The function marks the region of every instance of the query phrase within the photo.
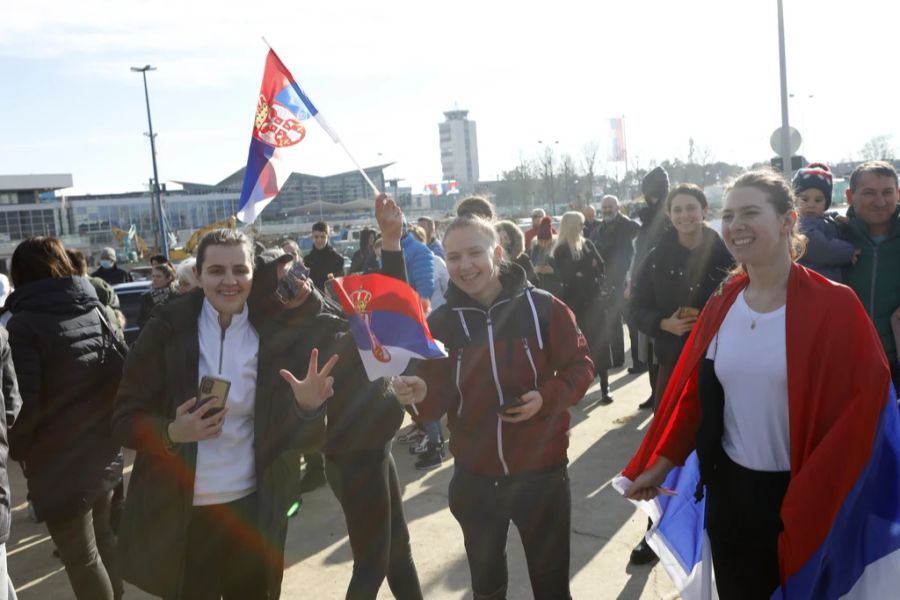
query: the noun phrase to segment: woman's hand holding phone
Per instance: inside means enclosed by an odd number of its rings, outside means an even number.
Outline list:
[[[313,349],[310,356],[308,371],[305,379],[299,380],[289,371],[285,369],[279,371],[280,375],[286,380],[291,387],[296,401],[301,410],[305,412],[313,412],[319,409],[324,402],[333,395],[333,378],[330,374],[338,360],[338,355],[334,355],[326,362],[321,371],[318,370],[318,349]]]
[[[208,402],[199,407],[196,411],[191,412],[198,399],[194,397],[177,407],[175,419],[168,426],[168,435],[170,440],[175,443],[189,443],[218,437],[221,433],[227,411],[227,407],[212,416],[204,418],[208,411],[217,409],[212,402]]]
[[[501,420],[511,423],[516,423],[528,420],[540,411],[543,405],[543,398],[539,391],[533,390],[520,395],[521,404],[507,410],[500,416]]]

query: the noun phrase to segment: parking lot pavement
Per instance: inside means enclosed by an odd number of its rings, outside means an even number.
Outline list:
[[[598,406],[599,395],[595,387],[573,411],[569,455],[573,510],[572,529],[572,596],[577,599],[670,599],[679,597],[660,566],[629,567],[628,556],[646,528],[646,518],[611,488],[610,481],[631,456],[649,422],[650,412],[637,410],[637,405],[649,396],[647,374],[633,376],[620,369],[611,374],[613,405]],[[413,554],[426,598],[445,600],[471,597],[468,572],[461,533],[447,506],[447,488],[452,471],[452,459],[447,459],[441,468],[423,473],[413,469],[414,458],[403,445],[395,444],[394,453],[404,491],[404,506],[411,534]],[[343,599],[353,563],[342,514],[331,491],[326,486],[304,496],[302,508],[291,521],[286,550],[286,566],[282,599]],[[9,570],[21,600],[69,599],[73,596],[62,566],[52,554],[53,546],[45,527],[28,520],[25,507],[25,483],[17,464],[10,467],[14,504],[11,540],[7,543]],[[508,546],[510,584],[508,597],[512,600],[531,598],[524,556],[515,528],[511,528]],[[127,585],[126,600],[141,600],[151,597]],[[386,582],[378,598],[393,598]]]

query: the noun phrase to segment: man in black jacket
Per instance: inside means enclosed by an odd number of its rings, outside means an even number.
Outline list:
[[[609,295],[609,304],[606,315],[607,338],[610,342],[612,358],[612,367],[621,367],[624,363],[624,344],[623,317],[625,301],[625,283],[634,253],[634,240],[640,228],[638,224],[619,212],[619,201],[615,195],[605,195],[601,201],[601,220],[594,229],[591,239],[603,258]],[[632,362],[638,362],[636,345],[633,341],[632,346]]]
[[[14,424],[22,404],[18,389],[16,377],[11,357],[7,333],[4,328],[0,327],[0,393],[2,397],[4,410],[0,412],[0,599],[6,599],[8,592],[12,588],[7,569],[6,549],[5,545],[9,538],[11,518],[11,498],[8,473],[8,458],[9,449],[7,432]]]
[[[274,295],[289,266],[282,258],[257,266],[249,304],[269,314],[262,336],[270,330],[276,345],[291,356],[293,372],[305,372],[312,348],[318,348],[323,361],[335,353],[340,357],[333,372],[334,396],[327,402],[327,433],[323,449],[328,481],[344,512],[354,560],[353,574],[347,594],[347,598],[374,598],[386,576],[396,598],[413,600],[423,598],[410,547],[409,535],[402,508],[402,493],[391,453],[391,443],[404,418],[403,410],[383,379],[369,381],[342,308],[307,283],[290,299],[279,301]],[[393,202],[381,196],[376,213],[382,233],[383,273],[405,281],[405,266],[400,246],[402,214]]]
[[[117,259],[116,252],[113,248],[107,247],[101,251],[100,258],[100,267],[90,276],[99,278],[112,285],[134,281],[130,273],[118,267],[116,261]]]
[[[329,227],[327,223],[320,221],[312,225],[312,236],[314,247],[304,258],[304,262],[310,271],[310,278],[319,290],[323,290],[329,275],[339,277],[343,275],[344,259],[329,243]]]

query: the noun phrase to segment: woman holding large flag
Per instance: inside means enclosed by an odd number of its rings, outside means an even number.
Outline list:
[[[900,543],[900,433],[888,366],[876,333],[854,293],[794,263],[802,248],[790,184],[772,171],[753,171],[740,176],[727,192],[723,214],[723,238],[741,268],[710,298],[680,357],[649,432],[616,486],[633,500],[653,500],[646,508],[656,519],[648,538],[685,597],[705,596],[710,587],[691,578],[710,572],[703,538],[707,537],[720,598],[839,598],[852,591],[866,598],[895,596],[897,588],[883,588],[884,576],[897,573]]]
[[[506,262],[493,224],[478,217],[458,217],[447,227],[443,241],[451,282],[444,304],[428,317],[431,334],[445,345],[449,357],[421,362],[417,373],[427,382],[427,396],[417,408],[421,420],[434,420],[447,413],[456,468],[449,489],[449,507],[462,528],[475,599],[506,599],[508,579],[505,551],[510,521],[518,528],[524,546],[533,593],[536,600],[569,598],[569,574],[571,501],[567,469],[569,408],[581,399],[594,377],[588,346],[569,308],[550,294],[532,287],[520,266]],[[394,386],[402,396],[408,386],[403,381]]]

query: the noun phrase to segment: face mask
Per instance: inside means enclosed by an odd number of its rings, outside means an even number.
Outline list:
[[[100,261],[100,263],[101,267],[105,269],[109,269],[113,268],[114,264],[113,260],[104,259]]]

